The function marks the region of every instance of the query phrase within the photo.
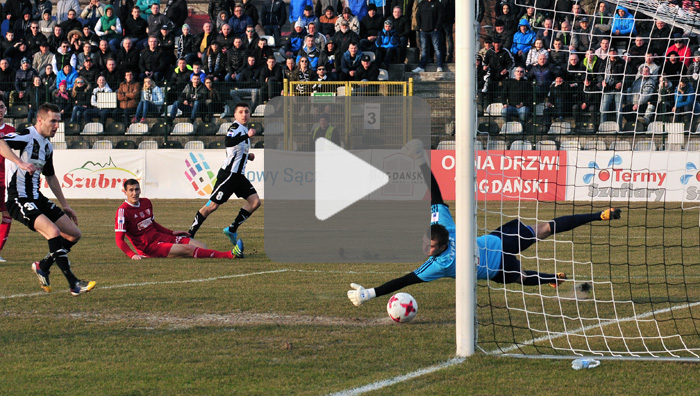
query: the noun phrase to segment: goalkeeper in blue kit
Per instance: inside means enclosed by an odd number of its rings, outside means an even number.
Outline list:
[[[518,255],[537,241],[558,233],[565,232],[593,221],[620,219],[621,209],[611,208],[601,212],[564,216],[533,226],[526,225],[518,219],[508,222],[489,234],[477,238],[479,253],[479,260],[476,266],[477,279],[488,279],[500,283],[520,283],[525,286],[535,286],[545,283],[557,288],[567,278],[563,272],[552,274],[535,271],[522,270]],[[455,225],[448,206],[443,201],[439,187],[426,163],[427,159],[420,141],[414,140],[404,145],[404,152],[419,162],[427,183],[431,185],[431,214],[430,237],[424,236],[424,251],[430,256],[419,268],[401,277],[389,281],[375,288],[367,289],[357,283],[351,283],[352,290],[347,291],[347,296],[354,305],[358,306],[376,297],[389,294],[411,285],[435,280],[446,277],[455,278],[456,268],[455,235]]]

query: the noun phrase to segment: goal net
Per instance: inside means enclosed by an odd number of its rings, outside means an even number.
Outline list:
[[[700,359],[700,139],[697,135],[700,107],[696,98],[700,83],[700,1],[621,0],[616,2],[553,0],[519,0],[488,3],[482,26],[478,88],[479,125],[477,139],[477,234],[488,234],[515,218],[532,227],[562,216],[599,212],[614,206],[623,209],[620,220],[596,221],[539,240],[518,255],[523,270],[566,274],[567,280],[556,288],[543,281],[540,285],[504,284],[491,279],[477,282],[478,348],[489,354],[572,356],[588,355],[608,358]],[[504,74],[497,67],[510,61]],[[529,87],[513,81],[528,80]],[[494,41],[485,50],[482,42]]]

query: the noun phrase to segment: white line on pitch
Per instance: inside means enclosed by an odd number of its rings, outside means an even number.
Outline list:
[[[330,394],[329,396],[345,396],[358,395],[367,392],[376,390],[402,382],[427,374],[464,362],[465,358],[454,358],[445,362],[409,373],[384,380],[379,381],[359,387]]]

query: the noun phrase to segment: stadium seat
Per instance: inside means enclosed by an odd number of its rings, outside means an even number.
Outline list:
[[[664,123],[664,133],[670,134],[677,133],[684,134],[684,133],[686,129],[684,124],[682,123]]]
[[[542,119],[544,115],[544,110],[545,106],[544,103],[539,103],[535,105],[535,116],[538,120],[542,120]]]
[[[163,148],[166,149],[182,149],[183,147],[182,143],[178,141],[165,141],[163,145]]]
[[[59,141],[61,142],[52,142],[52,144],[55,150],[64,150],[68,148],[67,145],[68,144],[64,141]]]
[[[93,144],[92,149],[110,150],[114,147],[113,146],[112,142],[108,140],[98,140]]]
[[[607,150],[607,146],[605,142],[601,140],[589,140],[584,143],[583,148],[585,150],[594,150],[603,151]]]
[[[104,133],[104,125],[100,123],[96,122],[92,122],[85,124],[85,125],[82,132],[81,131],[81,135],[100,135]]]
[[[24,123],[20,123],[19,126],[15,129],[18,131],[20,131],[29,127],[33,125],[32,124],[28,122],[22,122]]]
[[[232,124],[232,122],[227,122],[220,124],[217,132],[216,135],[223,136],[221,135],[226,135],[228,129]]]
[[[630,151],[632,150],[632,146],[630,142],[628,141],[612,141],[609,148],[610,150],[621,151]]]
[[[76,140],[72,142],[71,142],[69,146],[70,149],[89,149],[90,147],[89,143],[85,141],[81,140]]]
[[[117,149],[136,149],[137,147],[136,143],[134,141],[130,140],[121,140],[116,143],[116,144],[114,148]]]
[[[487,143],[487,150],[491,151],[495,151],[506,150],[508,149],[507,143],[503,140],[492,140]]]
[[[255,129],[256,131],[256,135],[262,135],[264,132],[264,127],[262,123],[258,122],[249,122],[248,124],[248,128],[251,129]]]
[[[104,134],[106,135],[113,136],[121,135],[125,133],[126,127],[124,123],[120,122],[111,122],[106,125]]]
[[[482,142],[478,140],[475,140],[473,146],[475,151],[480,151],[484,149]]]
[[[263,149],[264,147],[264,142],[265,141],[261,140],[257,142],[256,142],[253,148],[259,149]]]
[[[388,81],[389,79],[389,74],[387,70],[383,69],[379,69],[378,81]]]
[[[251,116],[252,117],[264,117],[265,111],[265,104],[261,104],[257,106],[256,106],[255,110]]]
[[[138,144],[138,149],[147,150],[151,150],[158,149],[159,147],[157,142],[155,141],[149,140],[151,141],[142,141],[142,142]]]
[[[495,122],[483,122],[478,124],[477,132],[486,133],[490,135],[497,135],[499,132],[499,127],[497,123]]]
[[[218,126],[214,123],[201,123],[197,125],[196,135],[203,136],[212,136],[216,134]]]
[[[687,151],[700,151],[700,140],[696,139],[689,139],[686,148]]]
[[[560,143],[560,150],[565,151],[576,151],[581,149],[580,141],[576,140],[568,139],[570,140],[562,140]]]
[[[189,141],[185,144],[184,149],[187,150],[192,150],[196,151],[200,150],[204,150],[204,142],[200,141],[196,140],[198,141]]]
[[[531,142],[526,140],[516,140],[511,143],[510,150],[522,151],[527,150],[532,150],[533,146]]]
[[[194,134],[194,126],[191,122],[187,122],[176,123],[170,135],[181,136],[191,135]]]
[[[660,121],[656,121],[651,123],[647,126],[646,132],[652,134],[659,134],[664,133],[664,128],[665,124]]]
[[[554,122],[550,127],[548,133],[549,134],[570,134],[572,130],[571,124],[568,122]]]
[[[286,63],[286,58],[281,54],[279,52],[275,51],[274,54],[275,60],[276,60],[278,64],[280,64],[284,65],[285,61]]]
[[[557,145],[555,141],[551,140],[544,140],[537,142],[535,147],[536,149],[541,151],[548,150],[557,150]]]
[[[336,88],[336,95],[339,96],[346,96],[346,87],[344,86],[340,86]]]
[[[226,147],[222,141],[212,141],[207,145],[207,149],[222,149]]]
[[[144,123],[133,123],[129,125],[129,127],[125,133],[125,135],[145,135],[149,133],[149,131],[148,124]]]
[[[501,127],[500,134],[522,134],[523,132],[523,126],[520,122],[516,121],[512,121],[506,123]]]
[[[81,128],[79,123],[64,123],[64,128],[65,136],[75,136],[80,135],[81,131]]]
[[[502,113],[503,105],[503,103],[492,103],[487,106],[486,113],[486,115],[492,117],[501,117]]]
[[[655,142],[652,140],[643,140],[636,142],[633,148],[634,151],[656,151],[657,149]]]
[[[606,121],[604,122],[603,122],[599,125],[597,133],[602,134],[613,134],[618,133],[620,132],[620,128],[617,122],[613,121]]]
[[[260,38],[265,38],[267,41],[267,43],[270,48],[274,48],[275,46],[275,41],[274,36],[262,35],[264,36],[260,36]]]
[[[7,113],[5,117],[8,118],[12,119],[23,118],[27,118],[28,114],[28,107],[25,105],[11,105],[13,106],[8,106]]]
[[[152,125],[149,132],[150,135],[163,135],[163,136],[168,134],[169,129],[167,124],[163,122],[159,122]]]
[[[455,150],[455,141],[453,140],[444,140],[446,141],[441,141],[437,146],[436,150]]]

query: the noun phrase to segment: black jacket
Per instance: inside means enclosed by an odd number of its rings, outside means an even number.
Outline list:
[[[427,1],[427,0],[420,3],[418,7],[416,18],[418,30],[424,32],[430,32],[442,28],[443,18],[443,12],[441,3],[437,0]]]

